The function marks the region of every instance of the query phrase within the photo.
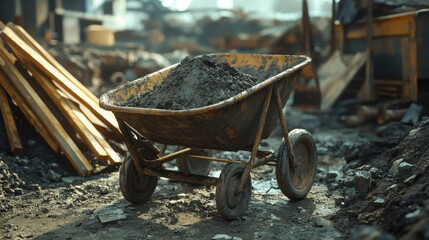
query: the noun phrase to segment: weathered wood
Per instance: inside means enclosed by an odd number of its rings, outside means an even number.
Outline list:
[[[67,78],[74,84],[90,99],[94,102],[96,106],[99,106],[99,99],[90,91],[78,80],[67,70],[57,61],[29,34],[21,26],[13,24],[11,22],[6,25],[9,27],[25,42],[32,48],[39,53],[50,63],[56,68]],[[116,121],[115,117],[114,117],[113,113],[106,111],[103,112],[108,116],[109,120],[113,119]],[[116,134],[121,135],[117,124],[116,122],[116,127],[112,131]]]
[[[94,137],[104,149],[107,153],[107,159],[110,165],[118,165],[122,163],[122,161],[119,155],[117,154],[103,137],[100,133],[88,119],[77,107],[70,99],[63,98],[64,102],[68,105],[78,119],[78,120],[75,121],[80,121],[93,135]]]
[[[108,125],[115,134],[121,134],[116,120],[112,114],[102,109],[92,101],[88,99],[91,99],[85,94],[83,94],[79,87],[78,87],[66,77],[56,68],[37,52],[16,35],[14,31],[8,27],[7,27],[2,31],[1,36],[10,46],[15,48],[18,51],[49,77],[59,84],[70,94],[91,110],[98,118]]]
[[[16,154],[21,152],[23,148],[21,142],[15,122],[9,105],[9,101],[7,96],[4,90],[0,86],[0,106],[4,123],[8,137],[12,153]]]
[[[1,68],[6,75],[9,76],[9,80],[22,96],[24,100],[41,120],[42,124],[51,134],[58,144],[65,155],[77,171],[82,176],[87,176],[93,172],[93,169],[86,158],[70,137],[66,132],[59,121],[58,121],[39,96],[21,74],[11,62],[9,62],[7,58],[1,50],[0,54],[4,61],[1,65]]]
[[[20,26],[9,22],[7,25],[7,27],[11,28],[19,37],[33,49],[39,53],[42,56],[50,63],[61,72],[72,82],[86,95],[95,103],[98,105],[98,98],[91,92],[78,80],[49,54],[31,35]]]
[[[8,76],[7,78],[1,70],[0,73],[0,85],[5,89],[8,94],[14,101],[18,107],[22,111],[26,118],[30,123],[42,137],[51,148],[54,152],[59,153],[60,149],[57,143],[53,139],[49,132],[46,129],[40,122],[40,121],[37,117],[31,110],[24,100],[17,91],[8,80]],[[0,65],[5,63],[1,57],[0,57]]]
[[[49,79],[47,79],[45,75],[30,65],[30,70],[33,74],[36,80],[48,95],[62,113],[69,123],[76,131],[86,144],[86,145],[96,157],[100,160],[105,160],[109,157],[107,153],[94,136],[92,131],[91,131],[80,121],[74,112],[70,107],[58,93],[57,90]]]

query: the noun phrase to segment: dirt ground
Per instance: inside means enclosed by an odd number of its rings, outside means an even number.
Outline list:
[[[304,113],[287,107],[286,114],[289,129],[304,128],[311,132],[316,141],[318,152],[318,170],[315,183],[306,199],[294,203],[285,197],[278,188],[273,167],[265,166],[252,170],[252,195],[248,211],[241,220],[226,221],[217,213],[215,201],[215,189],[182,183],[161,178],[151,200],[143,205],[134,205],[124,199],[119,189],[118,170],[97,165],[97,171],[93,176],[86,178],[75,176],[70,164],[63,158],[51,152],[35,133],[26,144],[28,150],[16,157],[8,153],[7,138],[1,134],[2,144],[0,159],[0,194],[0,239],[272,239],[348,239],[355,225],[364,224],[380,226],[398,237],[404,236],[411,227],[396,230],[388,227],[366,207],[358,207],[355,202],[371,205],[374,196],[380,196],[370,190],[363,198],[346,180],[349,172],[366,171],[358,168],[367,165],[368,172],[375,172],[371,189],[387,188],[386,182],[389,176],[391,161],[388,154],[394,147],[401,149],[401,142],[408,136],[413,127],[394,123],[381,129],[373,124],[356,129],[346,127],[343,122],[344,116],[353,112],[355,103],[345,103],[326,113]],[[411,190],[415,208],[407,208],[403,215],[420,209],[423,215],[423,202],[428,199],[426,182],[420,188]],[[281,140],[280,129],[276,129],[268,140],[263,140],[261,147],[277,150]],[[216,156],[240,160],[248,159],[248,152],[231,153],[217,152]],[[116,212],[123,219],[113,222],[102,224],[99,219],[102,214]],[[210,175],[219,176],[223,164],[215,164]],[[422,165],[416,183],[427,174],[427,165]],[[428,162],[427,155],[420,154],[413,164]],[[175,163],[165,165],[171,169],[177,169]],[[413,217],[414,223],[423,218]],[[379,159],[390,159],[381,164]],[[424,148],[415,150],[426,153]],[[429,133],[422,138],[429,139]],[[419,134],[426,134],[415,129]],[[401,150],[395,156],[401,155]]]

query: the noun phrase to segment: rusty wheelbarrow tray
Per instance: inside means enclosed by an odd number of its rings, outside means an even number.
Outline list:
[[[127,200],[137,203],[148,201],[154,190],[158,176],[207,185],[217,185],[216,201],[218,210],[225,219],[233,219],[242,215],[247,208],[251,189],[250,174],[251,168],[276,161],[277,177],[280,187],[287,196],[293,199],[301,199],[308,193],[314,179],[317,155],[312,137],[305,131],[295,131],[295,135],[290,137],[293,131],[288,134],[282,109],[294,87],[297,79],[304,66],[310,63],[310,58],[306,56],[262,55],[249,54],[213,54],[219,61],[225,61],[243,72],[260,76],[263,81],[231,98],[216,104],[187,110],[172,110],[126,107],[114,105],[126,100],[131,96],[151,90],[156,84],[160,84],[176,64],[121,86],[102,95],[99,106],[114,113],[125,137],[126,143],[131,156],[126,159],[121,168],[120,180],[122,193]],[[198,160],[229,162],[222,172],[220,178],[211,177],[162,169],[162,164],[184,156]],[[226,160],[197,155],[195,150],[200,148],[230,151],[245,150],[251,151],[251,156],[248,162]],[[261,140],[269,137],[276,124],[278,118],[283,130],[284,142],[280,148],[281,153],[277,154],[257,150]],[[178,145],[186,148],[165,156],[164,150],[158,150],[150,141],[168,145]],[[305,151],[295,159],[306,158],[304,165],[295,161],[294,151]],[[299,146],[295,148],[295,141]],[[300,164],[302,169],[298,171]]]

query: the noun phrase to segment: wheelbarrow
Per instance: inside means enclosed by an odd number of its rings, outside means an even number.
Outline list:
[[[302,129],[295,129],[288,133],[283,108],[303,67],[310,64],[311,58],[304,56],[265,55],[243,54],[213,54],[218,60],[227,62],[232,66],[245,73],[262,73],[262,82],[224,101],[207,106],[186,110],[170,110],[116,106],[131,96],[151,90],[156,84],[160,84],[176,64],[121,86],[102,95],[100,99],[100,107],[113,112],[117,119],[130,154],[125,159],[120,168],[120,188],[124,198],[133,203],[143,203],[148,202],[156,187],[158,178],[162,177],[210,186],[216,186],[216,205],[219,212],[225,219],[230,220],[241,217],[248,208],[251,192],[251,170],[262,165],[272,165],[276,167],[276,177],[280,189],[289,199],[298,200],[305,198],[313,184],[317,166],[317,153],[314,141],[310,133]],[[175,160],[182,161],[194,160],[201,164],[214,161],[227,163],[221,172],[219,178],[208,176],[204,170],[199,173],[188,171],[184,168],[175,171],[163,169],[163,163]],[[211,157],[199,153],[202,149],[208,149],[228,151],[246,150],[251,152],[250,160],[246,161],[236,161]],[[260,141],[269,137],[276,124],[279,118],[284,138],[277,152],[258,150]],[[165,156],[166,145],[179,145],[181,149]],[[164,146],[160,150],[154,143],[158,143]],[[270,72],[275,68],[277,72]]]

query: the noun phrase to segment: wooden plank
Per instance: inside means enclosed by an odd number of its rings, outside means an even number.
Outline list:
[[[9,104],[8,98],[4,90],[0,86],[0,106],[4,123],[8,137],[12,153],[16,154],[21,152],[23,148],[22,147],[21,141],[16,126]]]
[[[99,106],[99,99],[90,91],[78,80],[47,52],[33,37],[20,26],[10,22],[6,25],[9,27],[26,43],[32,48],[36,51],[50,63],[59,71],[82,91],[87,97],[93,101],[96,106]],[[108,111],[104,111],[106,115],[108,115],[109,119],[113,119],[116,121],[116,119],[112,113]],[[116,128],[111,130],[116,134],[121,135],[117,122],[116,124]]]
[[[334,75],[325,77],[326,78],[321,79],[321,83],[322,100],[321,109],[324,110],[329,109],[335,102],[347,86],[351,81],[361,67],[362,67],[366,60],[365,53],[357,53],[353,58],[349,64],[347,64],[347,68],[343,71]],[[334,57],[337,55],[335,54],[330,57]],[[326,84],[323,82],[327,82]]]
[[[0,73],[0,85],[5,89],[8,94],[14,101],[18,107],[22,111],[26,118],[30,123],[42,137],[51,148],[54,152],[59,153],[60,149],[57,143],[53,139],[49,132],[47,132],[46,128],[42,125],[36,115],[31,111],[29,107],[24,100],[17,91],[8,80],[8,76],[7,78],[1,70]],[[0,56],[0,64],[4,64],[3,60]]]
[[[69,106],[60,95],[52,82],[42,73],[37,69],[30,63],[21,55],[16,54],[22,64],[23,63],[30,70],[33,75],[34,79],[37,81],[39,85],[49,97],[49,98],[56,106],[62,114],[66,120],[71,126],[79,135],[86,144],[86,145],[96,157],[100,160],[104,160],[108,159],[108,154],[104,149],[94,137],[92,133],[79,121],[77,117]]]
[[[123,135],[121,134],[116,134],[112,132],[110,128],[99,119],[84,105],[79,103],[79,101],[75,98],[69,94],[66,94],[64,88],[54,82],[55,87],[60,90],[59,93],[63,96],[64,96],[74,102],[74,103],[80,110],[90,121],[99,132],[106,138],[110,139],[119,143],[123,143],[124,139]]]
[[[1,67],[4,72],[9,78],[10,81],[21,94],[26,102],[37,116],[41,119],[42,125],[46,127],[47,131],[51,132],[52,136],[56,140],[62,151],[69,160],[76,170],[81,176],[89,176],[93,171],[93,169],[86,158],[70,137],[66,132],[59,121],[55,117],[30,85],[12,63],[8,61],[7,57],[0,50],[0,54],[4,61]]]
[[[109,164],[114,165],[118,165],[122,163],[122,160],[118,154],[117,154],[103,137],[100,133],[88,119],[77,107],[70,99],[64,98],[63,99],[68,105],[72,110],[81,123],[87,127],[87,128],[94,136],[108,154],[108,158]]]
[[[96,116],[111,128],[111,130],[117,134],[121,134],[116,120],[112,113],[106,111],[102,109],[87,97],[86,94],[82,94],[82,91],[66,77],[37,52],[29,46],[22,40],[7,26],[1,33],[1,37],[12,47],[13,47],[21,53],[22,53],[24,57],[30,60],[36,67],[40,69],[49,77],[59,84],[69,93],[83,104],[89,108],[94,114]]]
[[[42,56],[66,77],[72,82],[90,99],[96,104],[98,105],[98,98],[91,92],[78,80],[68,71],[57,61],[26,31],[20,26],[14,24],[10,22],[6,25],[15,32],[16,35],[26,43],[27,43],[29,47],[36,51]]]

